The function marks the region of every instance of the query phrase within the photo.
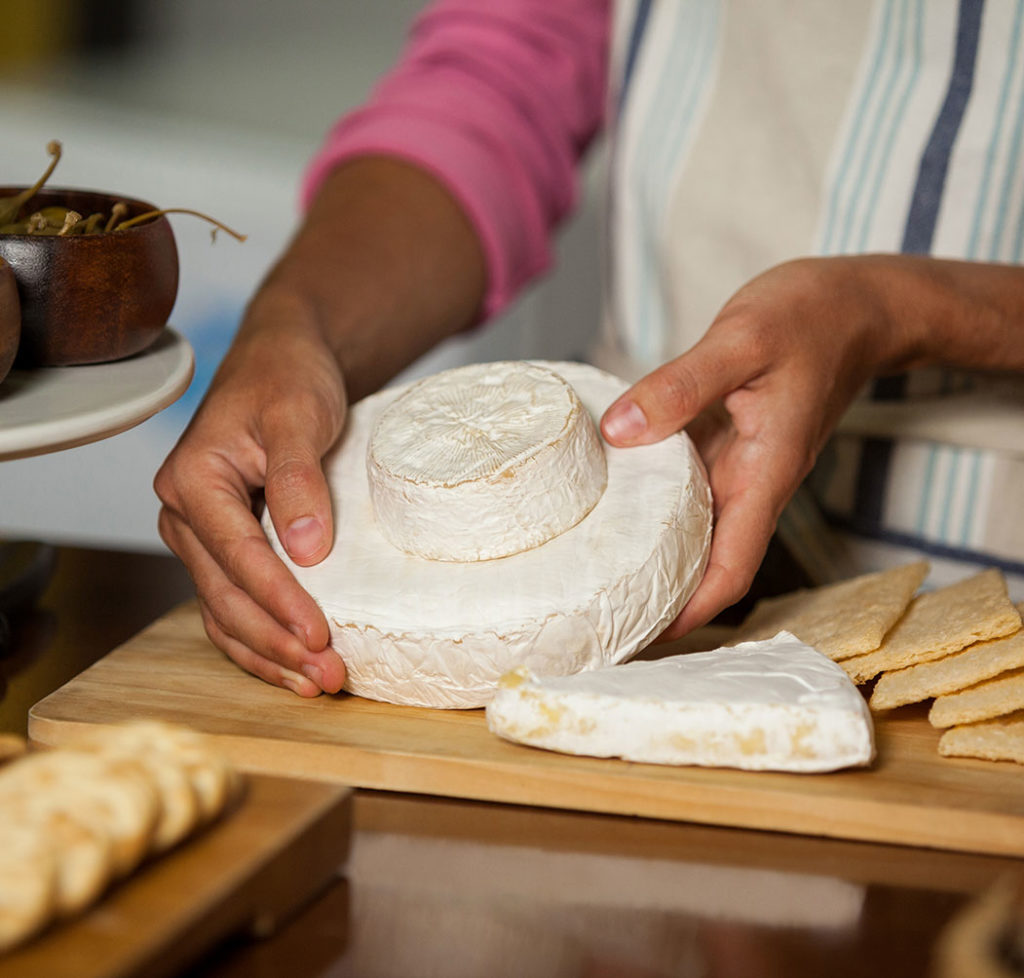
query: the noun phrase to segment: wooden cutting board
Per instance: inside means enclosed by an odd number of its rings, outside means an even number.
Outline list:
[[[30,711],[29,736],[37,742],[58,745],[72,736],[76,727],[148,716],[183,723],[211,734],[241,767],[253,771],[330,780],[360,787],[659,818],[1017,856],[1024,856],[1024,766],[942,757],[937,753],[938,732],[928,725],[923,709],[906,708],[876,721],[878,757],[872,768],[819,775],[797,775],[649,765],[558,754],[504,742],[487,731],[482,710],[448,711],[392,706],[343,694],[307,700],[268,685],[238,669],[208,642],[194,602],[176,609],[39,703]]]
[[[146,865],[108,892],[87,914],[52,927],[26,946],[0,957],[0,978],[157,978],[178,973],[223,938],[243,932],[264,934],[328,883],[343,865],[350,844],[351,790],[337,785],[256,775],[247,777],[246,792],[238,807],[181,847]]]

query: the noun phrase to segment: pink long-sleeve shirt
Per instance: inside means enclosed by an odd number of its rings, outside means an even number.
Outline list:
[[[382,154],[407,160],[433,173],[461,205],[481,238],[488,270],[488,286],[483,313],[488,318],[507,305],[523,285],[551,265],[551,232],[572,209],[577,199],[577,163],[603,122],[609,42],[610,0],[438,0],[417,17],[400,62],[376,87],[364,106],[339,120],[310,164],[303,185],[303,200],[307,205],[328,173],[341,162],[361,155]]]
[[[1023,58],[1014,4],[908,3],[823,4],[814,0],[698,0],[694,2],[617,4],[613,18],[610,0],[435,0],[415,22],[402,58],[360,109],[340,121],[309,168],[304,188],[307,202],[331,168],[354,156],[381,153],[406,159],[436,174],[462,206],[480,235],[490,273],[484,316],[491,316],[551,263],[551,232],[576,202],[578,161],[605,121],[610,131],[601,331],[587,358],[618,375],[632,380],[697,343],[728,297],[757,274],[796,255],[910,251],[1020,264],[1024,250],[1024,172],[1017,164],[1018,141],[1010,139],[1024,99],[1013,85]],[[828,463],[814,472],[813,493],[826,515],[878,541],[892,538],[896,561],[907,546],[937,547],[944,558],[1003,560],[1024,580],[1024,531],[1013,533],[1012,486],[1024,484],[1018,403],[1004,398],[979,426],[969,385],[962,404],[947,393],[938,412],[931,399],[964,381],[918,370],[909,379],[907,402],[862,402],[844,417]],[[822,562],[823,546],[805,513],[782,522],[805,567]]]

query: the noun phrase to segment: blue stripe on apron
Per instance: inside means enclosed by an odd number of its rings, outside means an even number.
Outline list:
[[[645,33],[653,0],[639,0],[629,38],[625,63],[616,105],[615,125],[618,126],[623,115],[627,95],[629,91],[642,41]],[[616,227],[614,212],[618,208],[614,193],[609,196],[607,204],[606,231],[603,247],[602,261],[604,266],[605,303],[610,309],[611,303],[613,273],[615,265],[615,253],[619,245],[613,238],[612,230]],[[612,139],[610,151],[612,159],[610,171],[615,169],[614,159],[617,154],[617,139]]]
[[[984,0],[961,0],[959,7],[957,37],[951,77],[942,106],[922,155],[908,213],[901,249],[903,253],[928,254],[931,250],[952,150],[961,126],[973,84]],[[856,490],[856,511],[858,524],[881,526],[892,448],[891,440],[868,438],[863,445]],[[906,375],[877,378],[872,387],[872,398],[877,399],[898,399],[905,393]]]
[[[835,526],[853,533],[865,534],[876,540],[896,546],[909,548],[941,559],[980,564],[986,567],[993,567],[1014,575],[1024,575],[1024,562],[987,553],[978,552],[966,547],[962,548],[922,539],[913,534],[891,530],[882,530],[872,526],[867,526],[855,518],[849,518],[840,513],[827,510],[826,514],[830,523]]]
[[[960,7],[955,55],[951,79],[944,101],[921,159],[915,186],[909,209],[901,251],[910,254],[928,254],[931,248],[953,145],[960,128],[973,84],[983,5],[984,0],[962,0]]]
[[[619,102],[620,112],[632,79],[637,57],[646,28],[653,0],[639,0],[628,43],[626,58],[619,96]]]

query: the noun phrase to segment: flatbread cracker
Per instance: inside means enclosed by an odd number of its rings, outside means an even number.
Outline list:
[[[823,587],[802,590],[759,602],[741,626],[732,643],[768,639],[783,630],[790,631],[803,641],[834,660],[842,660],[878,649],[886,634],[903,614],[928,571],[927,561],[918,561],[903,566],[863,575]]]
[[[996,569],[990,569],[958,582],[923,594],[913,600],[904,615],[892,628],[879,649],[840,663],[855,684],[863,683],[882,673],[945,657],[977,642],[1007,636],[1021,628],[1021,615],[1010,600],[1002,573]]]
[[[944,756],[972,757],[990,760],[1006,760],[1024,763],[1024,712],[1017,712],[1003,717],[971,724],[955,726],[945,731],[940,738],[938,748],[940,754]]]
[[[937,697],[930,708],[928,719],[933,726],[943,728],[990,719],[1024,709],[1024,668],[1008,671],[993,678],[955,692]]]
[[[1009,670],[1024,666],[1024,628],[1003,638],[978,642],[961,651],[936,660],[924,662],[899,670],[883,673],[874,687],[869,703],[873,710],[885,710],[962,690]],[[1017,605],[1018,611],[1024,611],[1023,603]]]
[[[57,884],[57,865],[51,844],[37,827],[21,825],[10,822],[0,822],[0,953],[11,949],[34,935],[50,922],[56,908]]]

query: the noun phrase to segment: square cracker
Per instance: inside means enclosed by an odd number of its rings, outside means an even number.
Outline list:
[[[923,662],[898,670],[884,673],[879,677],[870,699],[870,707],[875,710],[887,709],[959,691],[1012,669],[1024,667],[1024,628],[1006,637],[978,642],[960,651],[939,659]],[[1019,612],[1024,611],[1023,603],[1016,606]]]
[[[1021,615],[1008,597],[1006,584],[1001,571],[993,568],[947,586],[922,594],[912,601],[905,614],[893,627],[878,649],[843,662],[843,668],[855,683],[860,684],[884,672],[902,669],[917,663],[942,658],[977,642],[1007,636],[1022,627]]]
[[[734,642],[760,640],[769,638],[786,629],[833,660],[841,660],[877,649],[888,631],[904,612],[928,571],[928,562],[918,561],[907,565],[867,574],[819,588],[805,589],[759,602],[740,627]]]
[[[1024,668],[1018,668],[959,691],[937,697],[930,708],[928,719],[933,726],[942,728],[989,719],[1024,709]]]
[[[942,756],[974,757],[989,760],[1009,760],[1024,764],[1024,713],[1017,712],[1003,717],[971,724],[955,726],[945,731],[940,738],[938,749]]]

